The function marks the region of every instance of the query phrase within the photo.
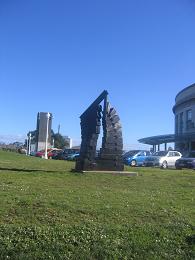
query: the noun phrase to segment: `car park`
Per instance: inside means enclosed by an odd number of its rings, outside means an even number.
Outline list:
[[[53,155],[52,158],[52,159],[59,160],[66,160],[68,155],[66,151],[62,151],[58,153]]]
[[[66,149],[58,153],[53,155],[52,158],[52,159],[59,160],[67,160],[67,156],[68,157],[70,153],[69,150]]]
[[[62,151],[62,149],[54,148],[50,150],[47,155],[49,160],[50,159],[51,159],[56,155]]]
[[[145,160],[147,156],[151,155],[152,154],[148,151],[144,150],[131,150],[129,151],[123,155],[123,160],[124,164],[132,166],[143,166]]]
[[[48,149],[47,150],[47,157],[50,159],[55,155],[61,151],[63,150],[56,148],[50,148]],[[45,150],[42,150],[35,153],[36,158],[37,157],[44,158],[45,156]]]
[[[76,153],[68,155],[67,160],[70,161],[74,161],[79,157],[79,153]]]
[[[40,157],[40,158],[44,157],[45,151],[46,150],[39,150],[41,151],[37,151],[35,154],[36,157]]]
[[[36,152],[35,151],[31,151],[30,154],[30,156],[35,156],[36,154]]]
[[[186,155],[181,157],[180,159],[176,160],[175,164],[175,168],[178,169],[187,168],[191,169],[195,169],[195,152],[190,152]]]
[[[175,167],[175,163],[180,157],[181,159],[182,154],[180,152],[176,151],[156,151],[152,156],[148,156],[145,160],[144,162],[144,166],[158,166],[164,169],[168,168],[169,167]]]
[[[79,152],[78,150],[70,149],[66,149],[57,154],[53,156],[52,155],[52,159],[59,160],[71,160],[71,156],[75,157],[74,156],[74,155],[79,153]]]

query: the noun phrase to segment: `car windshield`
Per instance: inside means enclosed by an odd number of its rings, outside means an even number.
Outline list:
[[[66,149],[62,152],[65,154],[69,154],[67,155],[72,154],[78,153],[78,151],[73,149]]]
[[[124,154],[124,157],[131,157],[135,155],[135,154],[139,152],[139,150],[131,150],[133,151],[129,151]]]
[[[167,153],[167,151],[158,151],[154,153],[153,156],[165,156]]]
[[[191,158],[195,158],[195,152],[191,152],[187,154],[182,156],[183,157]]]

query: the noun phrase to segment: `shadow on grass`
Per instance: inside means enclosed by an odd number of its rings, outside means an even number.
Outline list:
[[[16,168],[12,168],[0,167],[0,171],[2,170],[7,171],[22,172],[40,172],[55,173],[64,173],[69,171],[52,170],[36,169],[32,169]]]

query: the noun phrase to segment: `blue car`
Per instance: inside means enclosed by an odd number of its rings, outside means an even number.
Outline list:
[[[132,166],[143,166],[145,160],[147,156],[151,155],[151,152],[144,150],[133,150],[129,151],[123,155],[123,160],[124,164]]]

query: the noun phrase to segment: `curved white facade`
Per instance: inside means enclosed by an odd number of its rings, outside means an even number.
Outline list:
[[[193,84],[179,92],[176,97],[175,100],[175,106],[173,107],[173,111],[175,115],[175,134],[176,138],[175,147],[182,152],[187,151],[195,150],[195,84]]]

